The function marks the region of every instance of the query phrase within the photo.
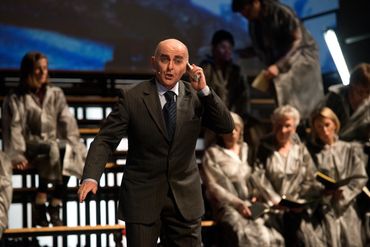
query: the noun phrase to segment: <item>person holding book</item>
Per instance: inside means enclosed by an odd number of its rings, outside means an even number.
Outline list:
[[[248,147],[247,143],[243,141],[243,131],[244,123],[240,116],[232,112],[231,115],[234,121],[235,127],[232,133],[218,136],[218,142],[206,150],[203,160],[203,164],[200,168],[202,179],[205,185],[207,195],[213,210],[213,214],[219,225],[223,226],[224,239],[228,239],[221,246],[284,246],[284,238],[274,229],[266,226],[263,218],[259,218],[255,220],[251,219],[256,216],[251,208],[252,191],[253,189],[248,181],[252,171],[252,169],[247,160],[248,152]]]
[[[321,190],[321,186],[315,179],[316,168],[306,147],[299,139],[296,130],[300,120],[300,115],[297,109],[289,105],[285,105],[275,109],[272,115],[273,132],[261,140],[257,153],[254,170],[252,177],[252,182],[256,186],[259,199],[268,203],[272,208],[276,209],[274,214],[270,214],[270,224],[274,224],[285,237],[286,246],[325,246],[315,232],[321,230],[315,228],[313,223],[314,217],[311,211],[315,201],[320,198]]]
[[[300,113],[303,120],[308,120],[312,111],[318,103],[324,96],[323,86],[319,58],[319,50],[315,41],[299,19],[295,12],[289,7],[279,1],[273,0],[233,0],[231,6],[233,11],[238,13],[248,20],[248,26],[250,36],[255,53],[265,66],[263,73],[270,84],[270,92],[275,97],[277,106],[281,106],[289,104],[295,107]]]
[[[370,73],[370,63],[360,63],[353,68],[350,74],[350,80],[349,85],[344,85],[340,84],[329,87],[329,92],[322,103],[317,107],[320,108],[325,106],[330,108],[337,116],[341,124],[341,127],[338,133],[339,138],[346,141],[357,141],[364,144],[364,151],[365,155],[364,159],[367,163],[366,168],[368,176],[370,176],[370,159],[367,158],[370,154]],[[369,218],[370,208],[370,197],[362,192],[357,200],[357,209],[362,218]],[[367,188],[370,188],[370,181],[368,181]]]
[[[363,246],[361,235],[361,221],[358,216],[354,207],[356,198],[366,183],[368,178],[365,169],[362,146],[357,143],[346,142],[338,139],[338,134],[340,130],[340,123],[335,113],[329,107],[323,107],[314,112],[312,116],[312,126],[313,144],[310,149],[313,158],[319,171],[324,174],[319,177],[322,182],[326,185],[323,202],[321,209],[324,216],[323,222],[326,228],[324,238],[327,242],[327,246]]]

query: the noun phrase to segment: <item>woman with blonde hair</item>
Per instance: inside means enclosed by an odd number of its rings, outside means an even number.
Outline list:
[[[363,155],[363,147],[357,143],[346,142],[338,139],[338,134],[340,130],[340,123],[335,113],[329,107],[323,107],[314,112],[311,119],[313,140],[314,145],[310,149],[313,158],[319,171],[337,181],[345,179],[351,178],[348,183],[338,188],[325,188],[322,209],[324,220],[326,240],[328,246],[363,246],[361,238],[361,222],[355,210],[354,205],[357,196],[365,185],[367,181],[367,177]]]
[[[243,140],[243,134],[244,124],[240,116],[234,113],[230,113],[235,123],[235,128],[232,133],[221,135],[219,142],[206,150],[200,171],[206,188],[206,193],[212,207],[214,216],[219,225],[223,227],[223,237],[226,241],[222,243],[222,246],[284,246],[284,240],[280,234],[275,230],[266,226],[264,221],[261,217],[254,221],[251,217],[251,213],[250,209],[252,196],[252,188],[249,181],[252,169],[247,160],[248,152],[248,145]]]

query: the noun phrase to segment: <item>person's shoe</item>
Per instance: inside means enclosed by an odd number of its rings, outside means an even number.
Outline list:
[[[54,226],[62,226],[64,225],[60,217],[60,210],[61,206],[53,206],[50,204],[49,203],[48,210],[50,217],[50,221],[53,225]]]
[[[46,205],[44,204],[33,204],[33,212],[32,214],[33,218],[33,222],[34,224],[39,226],[46,227],[49,225],[49,221],[48,223],[46,212],[47,214]]]

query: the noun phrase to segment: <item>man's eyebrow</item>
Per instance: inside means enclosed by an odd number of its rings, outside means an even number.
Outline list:
[[[160,56],[158,57],[163,58],[168,58],[169,56],[165,54],[160,54]]]
[[[171,56],[164,54],[160,54],[160,56],[158,57],[164,58],[168,58]],[[178,59],[184,59],[184,56],[179,55],[175,55],[175,57],[173,58]]]

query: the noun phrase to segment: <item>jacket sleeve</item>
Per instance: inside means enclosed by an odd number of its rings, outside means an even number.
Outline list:
[[[303,38],[302,27],[298,19],[295,14],[291,10],[286,7],[281,5],[278,12],[276,17],[282,27],[288,29],[288,32],[292,38],[292,42],[291,43],[290,48],[276,63],[276,64],[281,72],[286,72],[291,66],[294,61],[293,56],[296,53],[300,46]]]
[[[80,136],[78,127],[77,122],[75,118],[70,111],[64,94],[62,90],[58,90],[56,95],[57,103],[56,108],[58,112],[58,133],[59,137],[68,141],[69,143],[74,144],[78,142],[79,142]]]
[[[363,147],[356,143],[352,143],[350,149],[350,159],[347,165],[351,167],[352,176],[356,175],[362,177],[353,178],[349,184],[345,186],[341,187],[343,195],[343,199],[338,201],[340,210],[344,210],[351,204],[358,194],[360,194],[368,179],[368,177],[365,169],[366,163],[367,158],[363,152]]]
[[[234,128],[234,123],[232,119],[229,111],[225,105],[211,88],[211,93],[207,96],[199,96],[202,102],[204,107],[204,111],[203,116],[202,125],[210,129],[216,133],[231,133]]]
[[[86,148],[84,144],[80,141],[80,135],[78,126],[77,122],[75,118],[70,111],[64,94],[61,89],[57,90],[56,97],[56,108],[58,112],[57,125],[57,129],[58,137],[66,141],[65,151],[63,163],[63,175],[69,176],[73,175],[79,178],[81,177],[84,164],[86,157]]]
[[[6,97],[3,103],[2,114],[2,125],[4,148],[5,151],[13,162],[17,163],[21,161],[25,161],[27,160],[25,156],[26,148],[26,144],[24,136],[24,131],[22,125],[22,115],[20,111],[20,107],[17,104],[17,100],[14,95],[11,95]]]
[[[0,197],[0,226],[1,228],[5,228],[8,224],[8,210],[11,204],[12,200],[12,166],[10,161],[6,154],[0,151],[0,192],[1,190]]]
[[[92,143],[89,149],[87,156],[83,173],[82,179],[91,178],[99,181],[100,177],[104,170],[106,164],[110,159],[112,154],[116,149],[122,138],[127,135],[127,130],[129,122],[129,117],[128,106],[124,90],[122,93],[116,106],[103,123],[99,132]]]

